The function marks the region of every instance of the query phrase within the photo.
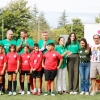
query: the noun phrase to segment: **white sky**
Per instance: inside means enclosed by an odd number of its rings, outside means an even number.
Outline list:
[[[40,12],[41,11],[42,11],[47,14],[45,16],[48,22],[49,22],[51,26],[55,26],[57,25],[57,21],[60,16],[61,13],[65,10],[67,11],[65,12],[69,14],[68,17],[69,15],[69,20],[71,20],[71,18],[77,17],[82,19],[83,22],[86,22],[93,23],[96,16],[98,16],[98,15],[100,12],[100,0],[28,0],[28,5],[30,6],[34,6],[34,4],[36,4]],[[0,0],[0,7],[4,6],[12,0]],[[51,23],[51,20],[56,20],[52,22],[54,23]],[[91,14],[93,15],[88,15]],[[71,16],[70,14],[71,12]],[[52,18],[53,16],[53,19]]]

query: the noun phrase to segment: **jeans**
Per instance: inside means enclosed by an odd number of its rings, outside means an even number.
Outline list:
[[[90,84],[89,80],[90,70],[90,62],[86,63],[80,63],[79,67],[79,71],[81,80],[81,91],[88,92],[89,92],[89,88]]]

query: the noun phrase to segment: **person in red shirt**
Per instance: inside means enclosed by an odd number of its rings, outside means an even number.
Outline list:
[[[24,85],[25,73],[27,77],[27,81],[28,89],[27,94],[30,94],[30,69],[31,71],[30,62],[30,55],[28,51],[29,51],[29,47],[30,46],[26,45],[24,47],[24,53],[20,55],[21,66],[20,67],[21,75],[20,73],[21,77],[21,88],[22,90],[21,95],[25,94],[24,89]]]
[[[7,61],[6,56],[7,55],[3,54],[3,48],[1,44],[0,46],[0,95],[2,95],[2,91],[3,81],[3,77],[5,73],[6,65]]]
[[[55,96],[54,89],[54,80],[56,76],[57,72],[57,69],[59,69],[62,63],[63,59],[61,55],[57,52],[54,50],[55,46],[54,43],[48,43],[48,51],[44,54],[43,58],[44,58],[42,62],[42,66],[44,67],[45,81],[45,93],[44,94],[45,96],[48,95],[48,83],[50,80],[51,84],[51,95],[54,96]],[[58,63],[59,60],[59,65]]]
[[[41,94],[40,88],[41,90],[41,85],[42,71],[42,52],[39,51],[39,46],[36,42],[36,44],[34,44],[34,51],[31,53],[30,62],[32,74],[33,79],[33,83],[34,89],[32,94],[34,95],[38,94],[39,95]],[[38,79],[38,93],[36,91],[36,76]]]
[[[9,86],[8,85],[9,89],[9,94],[7,95],[12,95],[12,80],[13,82],[13,95],[16,95],[16,91],[17,81],[16,82],[17,75],[19,68],[19,61],[20,59],[18,53],[16,51],[16,46],[12,44],[11,44],[9,48],[9,52],[10,51],[7,55],[7,66],[8,78],[9,82],[8,80],[9,84],[8,82]]]

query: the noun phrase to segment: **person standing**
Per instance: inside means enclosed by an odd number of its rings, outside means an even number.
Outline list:
[[[46,46],[50,43],[54,43],[54,41],[50,39],[49,38],[48,32],[44,31],[43,33],[42,31],[42,40],[39,40],[38,43],[39,47],[39,51],[41,51],[44,55],[45,51],[46,53],[47,51],[48,46]],[[42,91],[42,77],[41,79],[41,93]],[[43,77],[44,69],[44,68],[42,68],[42,75]],[[49,91],[50,89],[50,82],[48,82],[49,86],[48,84]]]
[[[22,29],[20,32],[20,39],[17,40],[17,51],[19,53],[19,56],[20,54],[24,53],[24,47],[25,45],[28,45],[29,48],[29,52],[31,52],[33,50],[34,42],[31,38],[28,38],[28,33],[27,30]],[[32,78],[30,77],[30,86],[31,86],[31,91],[33,90],[33,81],[32,81]],[[21,90],[18,92],[20,94],[23,91]],[[19,74],[19,80],[22,80],[20,79],[21,78]],[[21,81],[20,81],[20,84],[21,84]],[[21,85],[20,86],[21,86]]]
[[[86,94],[84,95],[89,95],[89,90],[90,84],[89,80],[90,72],[90,60],[91,50],[88,44],[87,43],[86,39],[84,38],[83,37],[80,41],[80,45],[81,47],[79,51],[80,61],[79,70],[81,81],[81,91],[80,95]]]
[[[77,94],[79,90],[79,56],[78,51],[79,53],[80,46],[79,42],[77,40],[75,33],[71,32],[73,33],[70,33],[68,39],[66,43],[66,47],[68,51],[72,52],[72,54],[68,56],[67,60],[68,62],[68,68],[67,66],[68,70],[68,76],[69,86],[69,90],[70,94]]]
[[[90,72],[90,76],[92,88],[92,90],[90,94],[92,96],[96,95],[96,90],[95,89],[96,83],[96,79],[97,71],[100,76],[100,36],[97,34],[96,33],[93,37],[94,43],[94,45],[91,45],[91,51],[92,55],[91,53],[91,59]]]

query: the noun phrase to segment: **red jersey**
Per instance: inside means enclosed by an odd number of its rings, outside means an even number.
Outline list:
[[[17,61],[21,59],[20,58],[17,52],[11,53],[13,52],[9,52],[7,55],[7,60],[8,66],[7,64],[7,69],[8,73],[10,71],[16,71],[17,67]]]
[[[44,57],[45,61],[44,69],[49,70],[56,70],[58,65],[58,62],[61,58],[62,60],[62,57],[59,53],[54,50],[55,51],[48,51],[44,54],[43,59]]]
[[[35,68],[37,72],[38,71],[41,71],[42,69],[42,52],[39,51],[36,53],[33,51],[31,54],[30,62],[31,68]]]
[[[4,63],[8,62],[7,61],[6,55],[4,54],[0,54],[0,73],[3,69]]]
[[[24,53],[20,55],[21,65],[20,70],[29,71],[31,69],[30,64],[30,54],[28,53]]]

